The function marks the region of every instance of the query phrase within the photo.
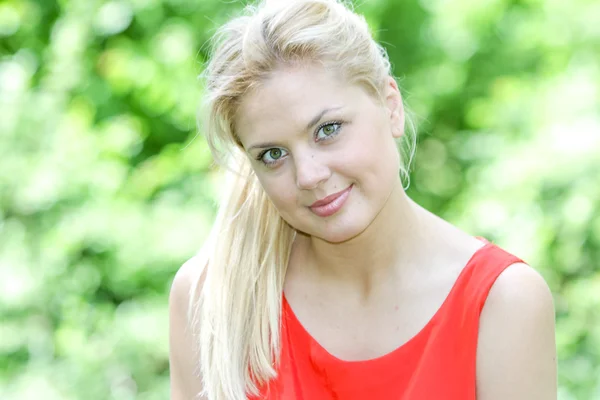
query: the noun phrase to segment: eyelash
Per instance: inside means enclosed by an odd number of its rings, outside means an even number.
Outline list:
[[[317,127],[314,134],[315,138],[317,136],[316,135],[323,127],[331,125],[339,125],[339,126],[335,133],[330,136],[328,136],[324,139],[319,140],[321,141],[325,141],[335,137],[338,135],[339,131],[342,127],[343,123],[340,121],[330,121],[322,124]]]
[[[318,140],[321,141],[326,141],[331,139],[337,136],[342,128],[344,122],[337,120],[325,122],[319,125],[315,130],[313,136],[317,136],[318,133],[323,127],[331,125],[339,125],[335,133],[323,139]],[[281,159],[281,158],[273,162],[266,162],[263,160],[263,156],[275,148],[269,148],[261,152],[257,155],[256,160],[262,162],[266,167],[271,167],[278,163]]]

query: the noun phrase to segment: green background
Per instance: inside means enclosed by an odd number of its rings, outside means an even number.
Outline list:
[[[0,0],[0,399],[164,399],[168,397],[168,290],[176,269],[200,247],[212,220],[220,182],[195,121],[203,84],[197,78],[207,57],[207,41],[217,26],[240,8],[240,2],[209,0],[124,0],[108,2],[93,0]],[[524,259],[544,275],[556,298],[560,399],[600,399],[600,22],[600,2],[592,0],[364,0],[356,8],[366,16],[378,40],[386,46],[409,107],[415,112],[420,137],[408,192],[417,202],[472,234],[484,236]]]

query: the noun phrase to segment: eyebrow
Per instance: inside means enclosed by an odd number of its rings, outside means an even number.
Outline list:
[[[325,108],[321,111],[312,118],[308,123],[305,130],[309,130],[321,120],[326,113],[343,108],[340,106],[336,107]],[[273,147],[277,147],[278,144],[271,142],[263,143],[251,146],[246,151],[250,151],[254,149],[261,149]]]

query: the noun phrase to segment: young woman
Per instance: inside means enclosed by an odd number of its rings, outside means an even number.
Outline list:
[[[268,1],[226,24],[217,34],[213,54],[206,71],[208,124],[204,129],[215,158],[226,164],[231,176],[214,227],[201,253],[184,265],[175,277],[170,298],[170,347],[172,399],[306,399],[406,399],[549,400],[557,397],[553,296],[541,276],[521,260],[483,238],[471,236],[422,208],[406,195],[400,175],[407,176],[412,152],[398,152],[396,143],[410,136],[400,93],[384,50],[374,42],[363,19],[335,0]]]

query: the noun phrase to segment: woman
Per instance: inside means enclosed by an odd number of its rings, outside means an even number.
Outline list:
[[[363,19],[335,0],[300,0],[263,3],[222,27],[216,36],[213,55],[206,70],[208,123],[205,129],[214,156],[230,168],[230,181],[209,239],[200,254],[185,264],[175,277],[170,298],[172,399],[186,399],[454,399],[504,400],[557,398],[553,299],[542,277],[521,260],[484,239],[473,237],[425,210],[406,196],[398,171],[407,176],[411,153],[399,154],[395,142],[408,137],[402,99],[384,50],[374,42]]]

